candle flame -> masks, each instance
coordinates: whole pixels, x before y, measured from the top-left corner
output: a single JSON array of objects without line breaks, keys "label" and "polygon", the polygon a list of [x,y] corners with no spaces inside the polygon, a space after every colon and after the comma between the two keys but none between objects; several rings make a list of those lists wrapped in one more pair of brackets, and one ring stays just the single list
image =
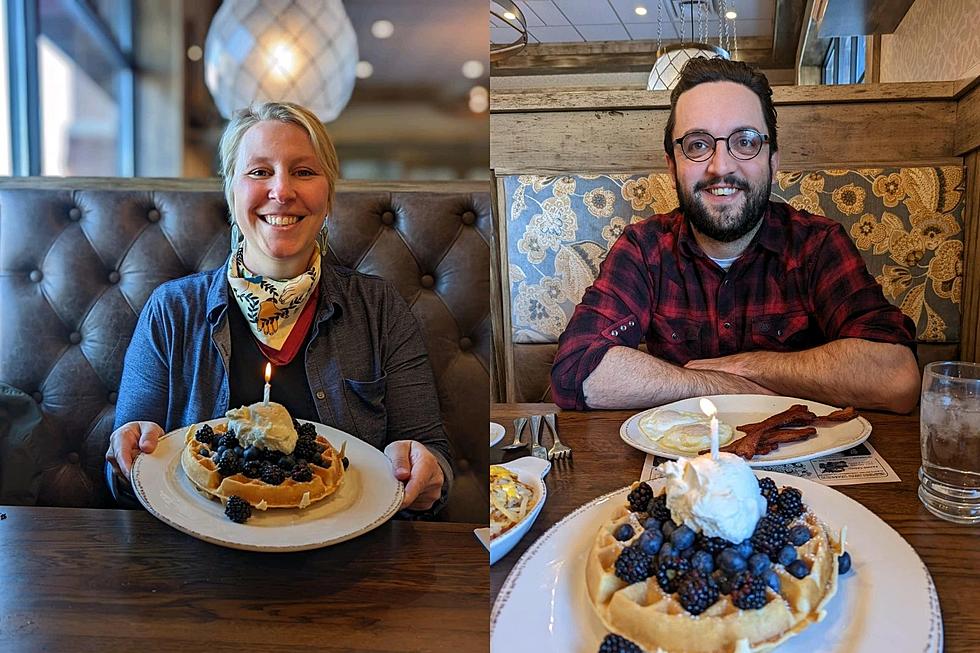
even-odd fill
[{"label": "candle flame", "polygon": [[269,383],[271,378],[271,363],[267,363],[265,370],[265,379],[266,383]]},{"label": "candle flame", "polygon": [[715,405],[709,400],[705,398],[701,398],[699,403],[701,409],[703,413],[709,417],[714,417],[717,412]]}]

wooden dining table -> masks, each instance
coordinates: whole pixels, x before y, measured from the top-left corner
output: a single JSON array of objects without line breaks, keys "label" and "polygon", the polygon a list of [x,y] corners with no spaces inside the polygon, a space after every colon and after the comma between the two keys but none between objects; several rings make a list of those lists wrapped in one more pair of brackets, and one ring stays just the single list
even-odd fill
[{"label": "wooden dining table", "polygon": [[489,650],[487,553],[472,533],[477,524],[393,520],[353,540],[320,549],[289,553],[257,553],[226,548],[195,539],[166,525],[142,510],[0,506],[0,650],[5,653],[45,651],[78,653],[83,651],[252,652],[349,651],[400,652],[485,651]]},{"label": "wooden dining table", "polygon": [[[834,487],[839,491],[862,504],[897,531],[916,551],[931,572],[941,605],[946,653],[975,653],[980,650],[980,613],[975,602],[980,593],[980,527],[950,523],[931,514],[919,501],[917,472],[921,463],[918,414],[905,415],[860,411],[874,427],[869,441],[900,477],[902,481]],[[506,426],[507,434],[501,444],[491,450],[491,464],[529,454],[526,449],[505,453],[500,447],[512,441],[514,418],[556,411],[558,429],[562,442],[573,449],[572,458],[555,463],[546,479],[548,498],[530,532],[509,553],[490,569],[491,594],[495,598],[514,565],[529,546],[562,517],[595,498],[628,485],[640,477],[646,454],[627,445],[619,436],[620,425],[637,411],[614,411],[562,412],[553,404],[497,404],[491,407],[491,419]]]}]

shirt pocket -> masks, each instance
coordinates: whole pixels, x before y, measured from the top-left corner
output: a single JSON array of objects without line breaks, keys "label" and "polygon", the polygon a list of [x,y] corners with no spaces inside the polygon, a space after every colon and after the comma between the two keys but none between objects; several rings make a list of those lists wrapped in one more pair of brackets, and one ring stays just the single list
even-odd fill
[{"label": "shirt pocket", "polygon": [[344,378],[344,384],[353,423],[360,439],[379,448],[385,444],[387,428],[387,415],[385,402],[386,394],[386,373],[379,378],[366,381]]},{"label": "shirt pocket", "polygon": [[813,344],[810,332],[810,316],[804,312],[764,315],[754,319],[751,324],[751,340],[754,348],[772,351],[788,351],[801,349]]},{"label": "shirt pocket", "polygon": [[701,336],[702,326],[700,322],[687,318],[652,314],[651,319],[651,354],[674,364],[682,365],[689,361],[701,357]]}]

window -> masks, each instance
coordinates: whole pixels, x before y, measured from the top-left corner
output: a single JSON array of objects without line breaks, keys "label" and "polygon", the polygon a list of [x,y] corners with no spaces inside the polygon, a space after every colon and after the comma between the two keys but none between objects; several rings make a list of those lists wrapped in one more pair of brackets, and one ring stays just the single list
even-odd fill
[{"label": "window", "polygon": [[850,37],[836,37],[831,39],[824,60],[822,68],[822,84],[848,84],[861,83],[865,80],[866,64],[866,52],[867,36],[852,36]]}]

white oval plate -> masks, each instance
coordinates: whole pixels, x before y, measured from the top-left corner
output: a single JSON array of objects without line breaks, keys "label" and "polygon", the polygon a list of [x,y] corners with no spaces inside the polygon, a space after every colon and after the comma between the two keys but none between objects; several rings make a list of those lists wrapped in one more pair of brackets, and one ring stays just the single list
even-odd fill
[{"label": "white oval plate", "polygon": [[532,494],[534,503],[531,509],[523,519],[510,529],[495,539],[490,539],[490,528],[481,528],[474,531],[477,537],[488,550],[490,555],[490,565],[494,564],[512,549],[528,531],[540,513],[547,498],[547,487],[544,480],[551,468],[551,462],[532,456],[528,456],[500,465],[518,474],[518,480],[532,487]]},{"label": "white oval plate", "polygon": [[[790,485],[801,489],[804,500],[833,532],[847,525],[846,549],[853,559],[852,571],[840,578],[838,592],[828,605],[826,618],[779,646],[779,653],[879,653],[883,651],[938,653],[942,650],[943,629],[940,608],[930,574],[912,547],[893,529],[865,507],[829,487],[776,472],[758,474],[771,477],[778,486]],[[500,590],[491,612],[491,653],[519,653],[524,651],[566,653],[595,653],[607,631],[594,612],[585,587],[585,564],[597,530],[624,502],[630,488],[624,488],[593,500],[571,513],[542,535],[519,559]],[[663,483],[654,481],[655,490]]]},{"label": "white oval plate", "polygon": [[[270,509],[266,511],[252,510],[252,517],[244,524],[235,523],[225,516],[222,502],[205,497],[189,480],[181,467],[180,454],[184,445],[187,428],[178,429],[163,436],[152,454],[138,454],[132,469],[132,480],[136,495],[149,512],[168,525],[202,540],[236,549],[273,552],[285,552],[319,548],[348,540],[371,530],[387,521],[400,507],[405,492],[402,483],[395,479],[390,461],[382,452],[351,435],[325,425],[314,423],[317,433],[325,437],[338,450],[346,443],[346,454],[350,464],[340,488],[332,495],[304,509]],[[214,419],[191,427],[224,423],[225,419]]]},{"label": "white oval plate", "polygon": [[[817,435],[804,441],[782,444],[775,450],[763,456],[757,456],[746,462],[753,467],[758,467],[799,462],[849,449],[867,440],[872,430],[871,424],[862,416],[853,420],[835,425],[817,427]],[[787,409],[794,404],[803,404],[818,416],[825,415],[838,408],[817,402],[787,397],[760,395],[717,395],[708,397],[717,408],[719,421],[729,424],[734,429],[738,426],[761,421]],[[629,445],[639,450],[669,459],[693,456],[663,446],[646,436],[639,428],[639,420],[654,411],[666,409],[701,413],[700,402],[701,396],[678,401],[659,407],[646,410],[631,417],[621,425],[620,436]],[[743,437],[744,433],[736,430],[735,439]]]},{"label": "white oval plate", "polygon": [[506,432],[504,427],[500,424],[495,422],[490,422],[490,447],[497,445],[504,437]]}]

